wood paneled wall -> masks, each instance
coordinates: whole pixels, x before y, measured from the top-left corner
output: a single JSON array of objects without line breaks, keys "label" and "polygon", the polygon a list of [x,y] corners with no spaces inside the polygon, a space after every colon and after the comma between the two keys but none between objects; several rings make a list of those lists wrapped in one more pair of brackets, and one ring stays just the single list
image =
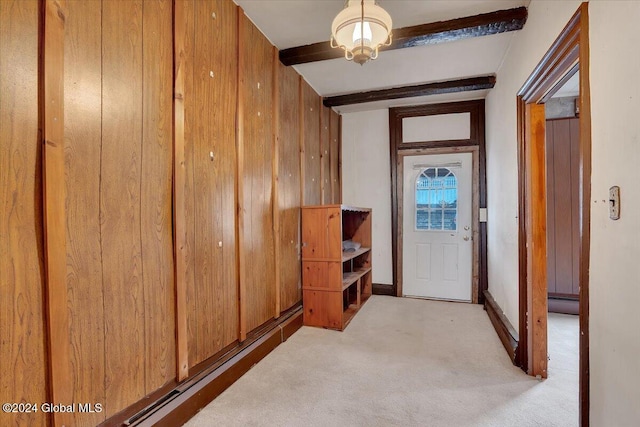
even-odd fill
[{"label": "wood paneled wall", "polygon": [[301,78],[301,119],[303,152],[303,186],[304,190],[303,205],[318,205],[322,203],[321,173],[322,175],[320,132],[321,110],[321,98],[305,80]]},{"label": "wood paneled wall", "polygon": [[278,85],[279,89],[278,118],[278,174],[277,178],[278,188],[278,204],[279,226],[278,244],[280,249],[279,255],[280,261],[277,267],[279,269],[280,307],[281,312],[293,306],[302,299],[301,284],[300,232],[301,222],[300,211],[301,201],[300,148],[300,77],[294,69],[278,63]]},{"label": "wood paneled wall", "polygon": [[211,357],[238,339],[238,294],[236,260],[236,217],[235,213],[236,159],[236,133],[238,18],[237,6],[226,0],[189,1],[179,2],[185,13],[185,28],[184,43],[186,48],[184,105],[185,109],[185,167],[187,174],[185,193],[186,199],[186,227],[189,255],[187,266],[187,302],[189,365],[193,366]]},{"label": "wood paneled wall", "polygon": [[579,143],[580,139],[578,118],[546,120],[547,191],[548,293],[550,297],[555,296],[563,298],[579,298],[579,267],[580,245],[579,224],[580,219],[579,186]]},{"label": "wood paneled wall", "polygon": [[[58,396],[76,403],[102,403],[104,411],[47,415],[42,412],[0,419],[2,425],[95,425],[132,415],[150,402],[144,396],[159,394],[196,373],[261,325],[300,302],[300,204],[339,203],[339,115],[321,106],[319,95],[292,69],[277,62],[277,51],[231,0],[104,0],[100,1],[0,0],[0,325],[0,352],[0,396],[3,402],[46,402]],[[40,147],[48,132],[56,136],[46,144],[44,160]],[[47,351],[47,333],[56,340]]]},{"label": "wood paneled wall", "polygon": [[105,410],[100,413],[74,413],[60,420],[78,425],[93,425],[121,411],[175,378],[174,296],[171,213],[172,159],[172,2],[168,0],[122,2],[68,2],[65,9],[64,68],[65,183],[46,182],[46,188],[64,184],[66,195],[66,254],[69,321],[69,368],[73,374],[68,384],[53,384],[53,388],[64,387],[73,389],[73,402],[102,402]]},{"label": "wood paneled wall", "polygon": [[330,114],[330,170],[331,196],[332,200],[328,203],[339,204],[342,202],[341,171],[341,116],[331,109]]},{"label": "wood paneled wall", "polygon": [[175,303],[172,226],[173,95],[172,0],[146,0],[143,9],[143,56],[142,147],[141,220],[144,303],[145,357],[152,367],[145,369],[146,394],[175,379]]},{"label": "wood paneled wall", "polygon": [[[46,402],[47,379],[43,299],[44,270],[43,255],[41,146],[39,134],[38,93],[38,56],[40,3],[35,0],[1,1],[0,2],[0,300],[0,402]],[[0,413],[0,425],[46,426],[47,414],[40,412],[29,414],[14,414]]]},{"label": "wood paneled wall", "polygon": [[329,204],[333,202],[332,198],[331,175],[331,134],[330,129],[331,109],[323,105],[322,104],[320,112],[320,148],[321,170],[321,182],[322,204]]},{"label": "wood paneled wall", "polygon": [[341,204],[341,199],[340,170],[341,164],[340,159],[341,155],[340,136],[341,132],[340,125],[340,117],[336,112],[329,108],[322,106],[321,115],[320,149],[321,163],[321,182],[322,204]]},{"label": "wood paneled wall", "polygon": [[249,332],[274,317],[276,311],[275,250],[273,211],[274,172],[273,165],[275,136],[273,124],[274,104],[274,48],[245,15],[241,13],[239,27],[239,68],[238,155],[240,238],[240,269],[241,313],[240,320],[241,340]]},{"label": "wood paneled wall", "polygon": [[[82,402],[88,401],[105,403],[105,318],[101,235],[102,231],[100,219],[101,210],[102,88],[102,10],[100,2],[76,2],[69,5],[70,18],[66,21],[65,30],[65,169],[66,173],[65,188],[67,194],[66,207],[68,228],[66,226],[67,287],[72,320],[69,331],[69,341],[72,349],[69,362],[72,374],[73,400]],[[104,420],[104,414],[85,414],[82,420],[76,417],[75,421],[96,424]]]}]

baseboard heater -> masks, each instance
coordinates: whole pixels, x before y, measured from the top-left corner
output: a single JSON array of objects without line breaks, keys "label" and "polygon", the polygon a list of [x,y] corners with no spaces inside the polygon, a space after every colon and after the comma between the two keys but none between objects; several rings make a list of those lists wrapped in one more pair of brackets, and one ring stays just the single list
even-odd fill
[{"label": "baseboard heater", "polygon": [[169,392],[126,420],[121,423],[107,420],[102,425],[137,426],[141,427],[154,426],[171,426],[182,425],[225,390],[275,348],[286,340],[302,326],[302,306],[296,306],[276,320],[271,322],[244,342],[231,350],[221,357],[208,368],[197,374],[192,378],[178,385]]}]

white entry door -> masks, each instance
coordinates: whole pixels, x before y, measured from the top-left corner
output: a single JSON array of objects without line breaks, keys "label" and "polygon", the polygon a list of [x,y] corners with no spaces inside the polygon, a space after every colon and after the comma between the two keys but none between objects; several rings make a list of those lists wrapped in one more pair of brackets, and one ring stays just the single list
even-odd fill
[{"label": "white entry door", "polygon": [[404,156],[403,225],[403,295],[408,296],[448,300],[471,301],[472,279],[472,153],[457,153],[453,154],[408,156]]}]

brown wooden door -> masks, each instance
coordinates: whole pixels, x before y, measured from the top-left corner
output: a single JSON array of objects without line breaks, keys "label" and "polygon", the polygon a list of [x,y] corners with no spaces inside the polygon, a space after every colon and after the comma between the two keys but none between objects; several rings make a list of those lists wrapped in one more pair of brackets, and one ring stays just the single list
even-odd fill
[{"label": "brown wooden door", "polygon": [[[547,212],[548,266],[548,293],[550,299],[573,299],[577,301],[579,292],[579,119],[575,118],[548,120],[546,128],[547,173],[547,189],[548,193]],[[550,300],[550,311],[559,311],[566,312],[566,309],[555,310]],[[577,314],[577,304],[573,303],[575,309]]]}]

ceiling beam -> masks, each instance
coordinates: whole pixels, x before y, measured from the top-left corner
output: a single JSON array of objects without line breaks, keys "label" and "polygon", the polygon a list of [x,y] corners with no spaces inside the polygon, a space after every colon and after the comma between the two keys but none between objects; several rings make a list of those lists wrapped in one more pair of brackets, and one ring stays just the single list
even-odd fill
[{"label": "ceiling beam", "polygon": [[[393,43],[389,46],[379,49],[382,50],[391,50],[437,43],[453,41],[466,38],[484,36],[522,29],[527,19],[527,10],[525,6],[516,8],[443,21],[401,28],[393,30]],[[287,66],[311,62],[340,58],[345,55],[342,49],[331,48],[329,41],[281,50],[279,54],[280,61]]]},{"label": "ceiling beam", "polygon": [[378,101],[442,94],[478,90],[484,90],[493,88],[496,82],[496,77],[492,75],[447,81],[422,84],[418,85],[404,86],[386,89],[352,93],[334,96],[324,98],[323,103],[326,107],[333,107]]}]

